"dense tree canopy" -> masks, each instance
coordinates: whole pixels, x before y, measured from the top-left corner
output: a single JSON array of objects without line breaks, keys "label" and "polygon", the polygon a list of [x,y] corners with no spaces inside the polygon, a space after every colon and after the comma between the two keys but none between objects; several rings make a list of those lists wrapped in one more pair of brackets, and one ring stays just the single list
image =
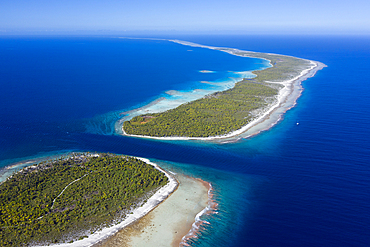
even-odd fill
[{"label": "dense tree canopy", "polygon": [[174,136],[203,137],[214,136],[226,134],[248,123],[252,117],[250,112],[266,105],[265,97],[271,97],[275,95],[277,90],[265,85],[246,81],[242,83],[238,83],[234,89],[216,93],[195,101],[181,105],[174,109],[162,113],[154,114],[148,114],[144,116],[138,116],[129,121],[124,122],[123,127],[124,131],[129,134],[156,136]]},{"label": "dense tree canopy", "polygon": [[133,157],[108,154],[91,155],[79,154],[73,157],[61,159],[54,161],[45,162],[17,173],[0,185],[0,246],[26,246],[32,243],[44,243],[72,241],[83,237],[88,233],[92,232],[121,220],[129,213],[131,209],[137,207],[151,195],[154,191],[168,182],[168,178],[161,172],[150,165]]},{"label": "dense tree canopy", "polygon": [[264,108],[273,101],[274,96],[276,96],[281,85],[267,82],[272,81],[280,81],[290,79],[298,75],[301,71],[309,66],[309,61],[292,57],[261,53],[242,52],[236,55],[264,58],[270,60],[273,66],[263,70],[253,72],[258,76],[254,79],[250,80],[246,79],[236,84],[234,88],[225,91],[212,94],[170,110],[161,113],[151,114],[147,114],[135,117],[129,121],[125,121],[122,127],[125,133],[129,134],[162,137],[204,137],[224,135],[239,129],[250,122],[254,118],[253,111]]}]

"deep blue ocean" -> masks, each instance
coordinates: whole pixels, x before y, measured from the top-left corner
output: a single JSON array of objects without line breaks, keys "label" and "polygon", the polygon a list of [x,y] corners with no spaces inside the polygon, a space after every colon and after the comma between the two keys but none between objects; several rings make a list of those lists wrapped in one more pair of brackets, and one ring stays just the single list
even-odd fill
[{"label": "deep blue ocean", "polygon": [[[114,134],[114,123],[122,117],[121,113],[144,105],[166,95],[165,91],[174,90],[185,92],[196,89],[207,89],[211,85],[198,82],[203,81],[223,82],[230,77],[230,71],[246,71],[260,68],[264,66],[260,59],[242,58],[217,51],[180,45],[166,41],[119,39],[115,37],[0,37],[0,166],[5,167],[24,160],[34,160],[40,157],[51,156],[72,151],[93,151],[119,153],[149,158],[168,169],[203,178],[213,184],[220,213],[204,217],[212,224],[205,227],[197,239],[192,240],[193,246],[370,246],[370,37],[360,36],[189,36],[177,36],[168,37],[206,45],[229,47],[253,51],[285,54],[322,62],[328,66],[303,83],[305,89],[295,108],[289,110],[278,125],[252,138],[231,144],[220,144],[189,141],[157,141],[125,137]],[[210,70],[216,73],[200,73],[201,70]]]}]

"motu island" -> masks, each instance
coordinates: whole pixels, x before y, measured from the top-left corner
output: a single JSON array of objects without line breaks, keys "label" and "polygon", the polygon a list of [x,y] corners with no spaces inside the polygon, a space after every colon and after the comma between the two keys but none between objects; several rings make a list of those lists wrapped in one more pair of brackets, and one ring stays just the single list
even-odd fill
[{"label": "motu island", "polygon": [[[25,168],[11,176],[0,184],[0,246],[31,246],[48,245],[69,246],[119,246],[123,242],[127,246],[169,246],[188,245],[189,239],[196,237],[200,225],[208,223],[199,216],[217,212],[218,203],[213,200],[212,184],[199,179],[189,178],[183,175],[172,173],[171,175],[148,160],[120,155],[101,153],[76,153],[63,158],[45,161]],[[212,93],[176,107],[170,104],[168,108],[160,108],[163,112],[146,110],[136,111],[134,117],[129,116],[117,122],[124,135],[148,138],[176,140],[220,140],[226,142],[248,137],[269,128],[281,119],[281,115],[294,105],[302,90],[301,82],[312,76],[326,65],[319,62],[283,55],[245,51],[236,49],[205,46],[177,40],[169,40],[178,44],[221,51],[238,56],[256,58],[269,61],[269,65],[262,69],[253,71],[255,77],[237,82],[231,89]],[[215,73],[211,70],[200,70],[199,73]],[[176,93],[170,90],[167,94]]]},{"label": "motu island", "polygon": [[270,61],[271,67],[261,70],[252,71],[257,76],[252,79],[245,79],[235,84],[234,88],[225,91],[213,93],[202,98],[179,106],[177,108],[158,113],[151,113],[137,116],[128,121],[123,122],[123,134],[140,137],[178,139],[188,138],[195,139],[215,139],[236,136],[244,132],[253,125],[253,122],[259,121],[274,110],[280,107],[288,97],[294,90],[293,84],[314,75],[316,71],[326,66],[321,63],[294,57],[274,54],[243,51],[235,49],[204,46],[182,41],[172,40],[174,42],[186,45],[218,50],[239,56],[250,57],[265,59]]},{"label": "motu island", "polygon": [[[66,243],[82,239],[95,232],[121,222],[134,213],[134,209],[143,206],[156,191],[160,192],[166,197],[176,188],[177,183],[164,191],[158,191],[159,188],[163,188],[176,181],[162,170],[135,157],[98,153],[100,154],[80,153],[69,157],[51,161],[43,162],[35,166],[27,167],[10,177],[0,185],[0,246],[16,246],[43,245],[53,243]],[[157,205],[164,198],[156,198]]]}]

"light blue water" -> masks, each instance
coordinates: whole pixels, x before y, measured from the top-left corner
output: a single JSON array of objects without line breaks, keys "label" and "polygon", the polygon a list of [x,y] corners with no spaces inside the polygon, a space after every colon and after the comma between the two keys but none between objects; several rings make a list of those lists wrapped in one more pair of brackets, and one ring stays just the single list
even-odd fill
[{"label": "light blue water", "polygon": [[[370,95],[370,77],[368,66],[370,59],[369,37],[221,36],[187,36],[183,37],[170,37],[208,45],[231,47],[247,50],[285,54],[320,61],[329,66],[304,83],[305,90],[296,107],[286,114],[283,121],[270,130],[250,139],[238,143],[221,145],[197,142],[176,142],[145,140],[114,135],[114,122],[121,117],[120,113],[149,103],[163,96],[167,90],[187,91],[197,89],[206,89],[211,85],[198,82],[222,80],[232,71],[244,71],[264,66],[260,60],[242,58],[211,50],[183,46],[163,41],[129,40],[106,38],[0,38],[0,72],[1,78],[0,117],[0,161],[2,166],[25,159],[73,150],[121,153],[149,158],[174,171],[182,171],[213,183],[220,213],[206,217],[211,225],[205,228],[199,237],[192,242],[192,246],[368,246],[370,239],[368,232],[370,221],[369,143],[370,105],[367,101]],[[218,73],[200,73],[199,70],[212,70]],[[297,119],[301,125],[296,126]]]}]

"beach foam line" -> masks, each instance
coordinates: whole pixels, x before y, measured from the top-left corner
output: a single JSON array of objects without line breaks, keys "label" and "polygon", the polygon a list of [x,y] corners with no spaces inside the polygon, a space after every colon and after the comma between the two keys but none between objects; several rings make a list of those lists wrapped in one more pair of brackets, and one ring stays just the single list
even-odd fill
[{"label": "beach foam line", "polygon": [[198,234],[201,234],[201,230],[202,230],[201,226],[207,225],[211,225],[208,221],[200,219],[202,218],[200,217],[204,215],[217,214],[218,203],[214,200],[213,188],[211,183],[205,181],[200,179],[196,179],[199,181],[205,186],[208,188],[208,205],[200,212],[196,215],[194,223],[193,222],[192,227],[188,233],[184,236],[183,236],[179,245],[180,246],[191,246],[188,242],[190,239],[199,237],[198,236]]},{"label": "beach foam line", "polygon": [[158,190],[156,192],[153,196],[149,198],[145,204],[133,210],[132,213],[127,214],[126,218],[120,223],[116,225],[109,227],[103,229],[90,235],[86,238],[76,241],[72,243],[52,244],[47,246],[70,247],[84,247],[91,246],[98,243],[103,240],[108,238],[112,236],[120,230],[136,221],[146,215],[172,194],[178,186],[176,179],[163,169],[156,164],[145,158],[135,157],[151,165],[157,169],[165,174],[169,180],[169,182]]},{"label": "beach foam line", "polygon": [[[194,221],[198,219],[203,211],[209,205],[209,184],[193,177],[178,173],[175,178],[180,182],[177,190],[166,200],[144,217],[120,231],[110,238],[96,245],[96,247],[117,247],[122,246],[131,247],[142,247],[153,246],[170,247],[179,246],[182,239],[193,227]],[[202,224],[206,227],[206,223]],[[200,230],[204,229],[202,226]]]},{"label": "beach foam line", "polygon": [[[284,85],[284,89],[289,88],[289,91],[282,92],[282,96],[285,92],[285,97],[281,100],[279,105],[273,110],[263,116],[253,125],[247,130],[242,134],[249,133],[241,138],[248,138],[258,134],[263,131],[265,131],[269,129],[275,125],[282,120],[285,113],[296,105],[297,99],[302,95],[303,89],[301,82],[309,78],[315,76],[316,72],[327,66],[321,62],[309,61],[317,64],[313,68],[296,80],[291,83],[292,84]],[[273,117],[270,117],[278,110],[281,109],[281,111]],[[263,127],[264,122],[268,122],[267,126]],[[288,99],[292,103],[287,104]],[[273,81],[268,83],[274,83]]]}]

